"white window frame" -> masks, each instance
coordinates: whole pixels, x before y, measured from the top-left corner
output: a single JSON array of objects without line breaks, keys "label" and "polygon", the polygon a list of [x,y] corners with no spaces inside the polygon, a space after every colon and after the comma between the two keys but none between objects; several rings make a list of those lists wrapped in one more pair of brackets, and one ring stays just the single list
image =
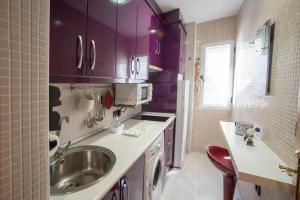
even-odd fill
[{"label": "white window frame", "polygon": [[231,40],[224,40],[226,41],[221,41],[219,42],[206,44],[202,45],[201,50],[201,67],[200,72],[201,76],[205,79],[205,62],[206,52],[206,48],[211,47],[224,45],[229,44],[231,45],[230,67],[230,74],[229,81],[230,79],[229,87],[231,99],[227,100],[229,101],[227,105],[228,106],[215,106],[205,105],[203,104],[204,92],[204,87],[205,81],[201,80],[200,86],[200,90],[199,95],[200,95],[199,100],[200,109],[230,109],[232,108],[233,94],[234,69],[235,51],[235,41]]}]

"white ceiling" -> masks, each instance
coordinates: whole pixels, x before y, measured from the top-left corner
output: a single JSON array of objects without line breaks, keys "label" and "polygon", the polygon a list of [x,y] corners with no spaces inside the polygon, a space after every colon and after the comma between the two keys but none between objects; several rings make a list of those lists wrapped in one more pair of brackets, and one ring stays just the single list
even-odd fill
[{"label": "white ceiling", "polygon": [[202,22],[218,19],[238,14],[240,8],[244,0],[156,0],[163,12],[166,12],[180,7],[181,12],[186,23],[193,22],[199,23]]}]

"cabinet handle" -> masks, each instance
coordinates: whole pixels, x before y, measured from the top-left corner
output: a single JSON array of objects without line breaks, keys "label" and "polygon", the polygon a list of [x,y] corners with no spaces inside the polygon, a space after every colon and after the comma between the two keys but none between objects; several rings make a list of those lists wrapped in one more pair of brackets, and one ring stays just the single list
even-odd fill
[{"label": "cabinet handle", "polygon": [[[82,65],[83,57],[83,46],[82,37],[81,35],[77,35],[77,49],[76,58],[77,64],[76,68],[79,69],[81,69]],[[78,54],[78,47],[79,49],[79,57]]]},{"label": "cabinet handle", "polygon": [[137,72],[136,72],[138,76],[140,69],[140,59],[138,58],[136,59],[137,65]]},{"label": "cabinet handle", "polygon": [[111,200],[118,200],[118,198],[116,194],[116,191],[114,191],[112,196]]},{"label": "cabinet handle", "polygon": [[[129,186],[127,177],[123,177],[125,178],[122,178],[121,183],[121,191],[122,189],[121,195],[121,199],[123,200],[129,200]],[[126,199],[125,198],[124,193],[124,189],[126,189]]]},{"label": "cabinet handle", "polygon": [[158,55],[160,55],[161,50],[161,46],[159,41],[158,43]]},{"label": "cabinet handle", "polygon": [[[91,70],[94,70],[95,69],[96,55],[96,45],[94,40],[91,40],[90,47],[90,53],[89,57],[90,55],[90,60],[92,63],[90,67]],[[91,58],[91,51],[93,51],[93,58]]]},{"label": "cabinet handle", "polygon": [[131,73],[134,74],[135,70],[135,59],[133,56],[131,59]]},{"label": "cabinet handle", "polygon": [[156,47],[155,54],[158,54],[159,48],[159,41],[158,40],[154,40],[156,41]]}]

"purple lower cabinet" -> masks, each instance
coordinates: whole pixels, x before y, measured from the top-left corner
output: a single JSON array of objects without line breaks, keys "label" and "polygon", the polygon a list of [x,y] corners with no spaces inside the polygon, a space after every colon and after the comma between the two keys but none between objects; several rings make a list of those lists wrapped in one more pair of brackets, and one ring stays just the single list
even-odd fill
[{"label": "purple lower cabinet", "polygon": [[121,200],[142,200],[143,198],[144,178],[145,156],[143,154],[135,163],[126,173],[120,181],[120,192]]},{"label": "purple lower cabinet", "polygon": [[121,200],[120,195],[120,186],[119,182],[100,200]]},{"label": "purple lower cabinet", "polygon": [[86,49],[87,55],[87,70],[86,75],[90,77],[115,77],[115,50],[116,26],[117,8],[117,4],[110,0],[88,0],[88,17],[87,40],[87,45]]},{"label": "purple lower cabinet", "polygon": [[78,1],[70,0],[51,0],[50,5],[50,58],[49,62],[50,66],[50,82],[55,81],[55,77],[77,77],[84,76],[85,70],[85,59],[86,31],[87,26],[86,19],[87,5],[86,0],[76,0]]},{"label": "purple lower cabinet", "polygon": [[143,154],[130,168],[125,174],[105,196],[102,200],[141,200],[143,199],[144,177],[145,157]]},{"label": "purple lower cabinet", "polygon": [[168,168],[170,168],[173,162],[173,158],[174,140],[174,122],[173,122],[165,129],[164,134],[164,141],[165,147],[164,145],[165,151],[165,166]]}]

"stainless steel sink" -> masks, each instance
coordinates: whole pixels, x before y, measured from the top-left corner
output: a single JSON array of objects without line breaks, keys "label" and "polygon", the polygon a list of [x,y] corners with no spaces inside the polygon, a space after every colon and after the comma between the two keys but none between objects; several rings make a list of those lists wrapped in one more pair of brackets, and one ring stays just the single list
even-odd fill
[{"label": "stainless steel sink", "polygon": [[69,149],[67,153],[63,156],[63,160],[58,160],[50,165],[50,195],[58,195],[70,193],[74,192],[79,191],[92,185],[98,182],[104,178],[111,170],[116,162],[116,158],[113,152],[103,147],[95,146],[80,146]]}]

